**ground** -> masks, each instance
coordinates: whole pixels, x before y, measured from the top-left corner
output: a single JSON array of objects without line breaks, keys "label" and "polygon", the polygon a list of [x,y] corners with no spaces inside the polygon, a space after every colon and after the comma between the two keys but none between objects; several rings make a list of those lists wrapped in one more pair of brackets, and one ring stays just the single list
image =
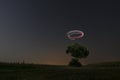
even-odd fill
[{"label": "ground", "polygon": [[29,64],[25,64],[9,63],[0,63],[0,80],[120,80],[120,62],[109,62],[111,63],[106,63],[92,64],[81,67],[74,67],[62,66],[44,65]]}]

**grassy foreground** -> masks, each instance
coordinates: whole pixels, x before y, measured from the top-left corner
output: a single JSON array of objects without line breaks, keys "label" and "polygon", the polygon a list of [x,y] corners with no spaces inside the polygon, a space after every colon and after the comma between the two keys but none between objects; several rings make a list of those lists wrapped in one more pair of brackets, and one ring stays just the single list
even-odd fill
[{"label": "grassy foreground", "polygon": [[78,68],[74,67],[60,66],[41,65],[27,64],[14,64],[4,63],[0,63],[0,80],[120,80],[120,62],[110,62],[112,63],[107,63],[93,64],[85,66]]}]

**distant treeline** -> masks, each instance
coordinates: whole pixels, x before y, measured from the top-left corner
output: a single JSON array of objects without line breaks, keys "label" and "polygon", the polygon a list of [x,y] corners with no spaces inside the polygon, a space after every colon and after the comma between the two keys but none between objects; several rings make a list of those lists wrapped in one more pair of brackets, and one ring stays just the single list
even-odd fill
[{"label": "distant treeline", "polygon": [[15,70],[24,69],[36,69],[43,68],[47,68],[60,67],[67,67],[63,65],[59,66],[61,65],[50,65],[44,64],[40,64],[26,63],[10,63],[4,62],[0,62],[0,70],[8,69],[12,70],[10,69],[17,69]]}]

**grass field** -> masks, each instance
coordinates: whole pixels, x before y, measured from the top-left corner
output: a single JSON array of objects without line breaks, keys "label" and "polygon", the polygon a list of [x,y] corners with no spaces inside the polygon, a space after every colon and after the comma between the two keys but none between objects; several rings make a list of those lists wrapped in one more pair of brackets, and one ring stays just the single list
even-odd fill
[{"label": "grass field", "polygon": [[120,62],[108,62],[110,63],[105,63],[93,64],[87,65],[79,68],[77,67],[60,66],[44,65],[27,64],[23,64],[9,63],[0,63],[0,80],[120,80]]}]

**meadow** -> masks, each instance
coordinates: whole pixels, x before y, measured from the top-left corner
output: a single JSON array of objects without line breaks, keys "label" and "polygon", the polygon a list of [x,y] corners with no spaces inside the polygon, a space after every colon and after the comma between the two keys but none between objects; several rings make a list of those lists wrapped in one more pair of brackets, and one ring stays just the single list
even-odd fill
[{"label": "meadow", "polygon": [[91,64],[81,67],[72,67],[66,66],[50,65],[45,65],[31,64],[27,64],[11,63],[0,63],[0,80],[120,80],[120,62],[110,62],[106,63],[101,63],[95,64]]}]

